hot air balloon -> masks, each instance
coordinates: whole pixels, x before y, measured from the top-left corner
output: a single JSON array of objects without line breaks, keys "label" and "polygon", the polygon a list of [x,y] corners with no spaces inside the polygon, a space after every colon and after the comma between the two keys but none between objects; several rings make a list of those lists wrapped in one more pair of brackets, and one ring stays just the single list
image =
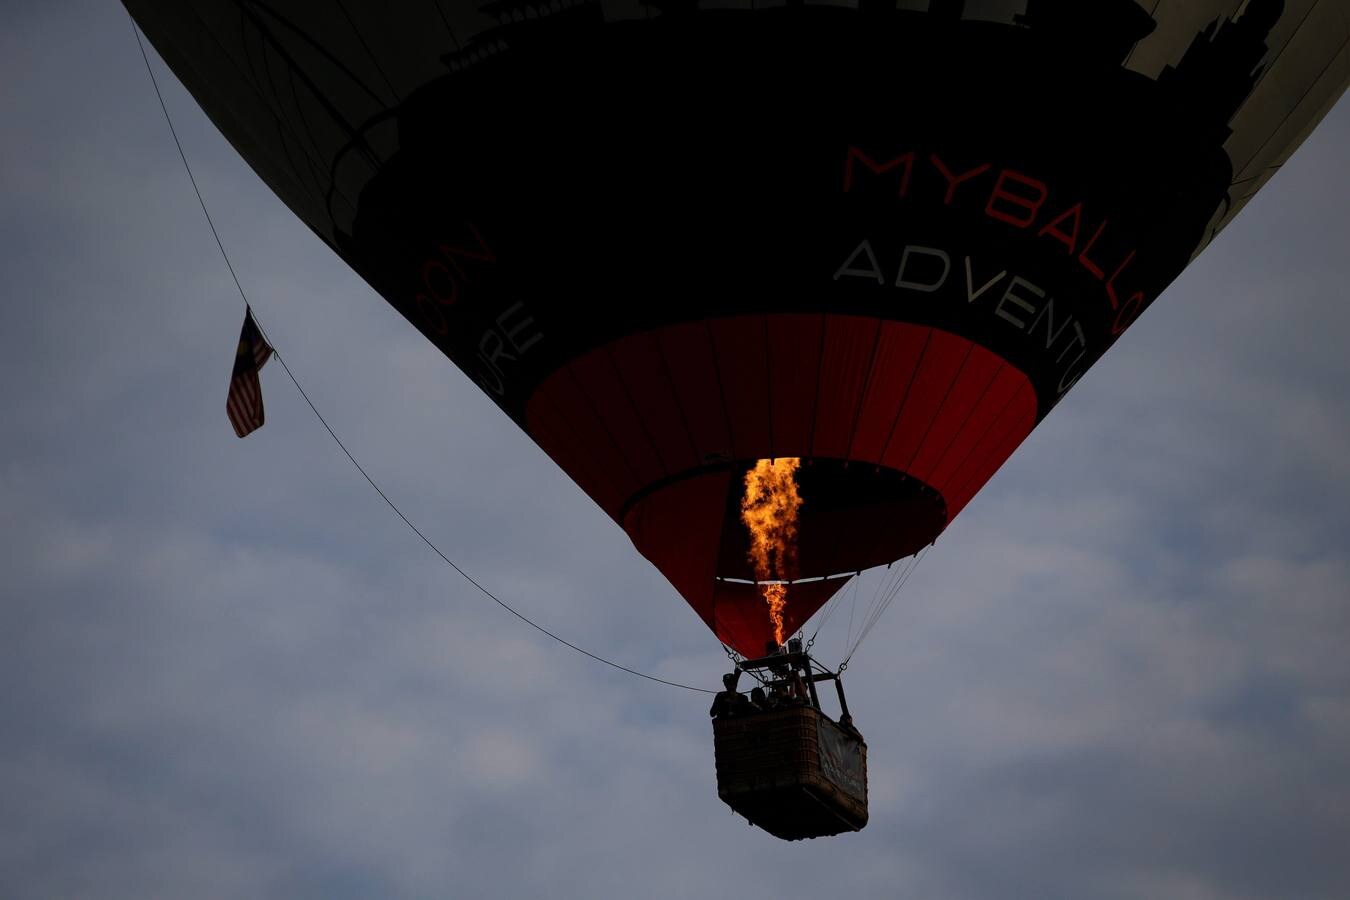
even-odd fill
[{"label": "hot air balloon", "polygon": [[[751,657],[795,631],[856,572],[909,556],[934,541],[1032,430],[1293,152],[1350,79],[1346,6],[1341,0],[652,0],[446,0],[405,5],[361,0],[324,4],[250,0],[123,0],[150,40],[235,148],[302,220],[500,406],[626,533],[722,642]],[[792,459],[796,496],[791,558],[772,580],[789,582],[776,623],[767,612],[745,512],[747,474],[775,459]]]}]

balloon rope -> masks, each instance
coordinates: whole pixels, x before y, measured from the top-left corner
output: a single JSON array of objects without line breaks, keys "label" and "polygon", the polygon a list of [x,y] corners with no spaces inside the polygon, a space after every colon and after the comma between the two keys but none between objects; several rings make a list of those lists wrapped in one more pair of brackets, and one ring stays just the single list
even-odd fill
[{"label": "balloon rope", "polygon": [[[303,399],[337,446],[380,497],[414,534],[444,562],[472,586],[507,612],[544,635],[572,650],[602,664],[649,681],[685,690],[711,694],[715,691],[668,680],[633,669],[588,651],[540,625],[502,600],[472,577],[437,547],[395,504],[348,449],[314,404],[261,325],[255,311],[254,319],[268,344],[273,346],[273,354]],[[153,87],[199,203],[227,267],[246,306],[251,307],[207,209],[168,111],[136,24],[132,18],[133,31]]]},{"label": "balloon rope", "polygon": [[856,584],[850,603],[850,612],[847,632],[846,633],[846,645],[851,642],[859,590]]},{"label": "balloon rope", "polygon": [[213,236],[236,287],[247,308],[250,305],[233,267],[229,259],[215,225],[210,216],[199,188],[191,170],[182,145],[173,126],[168,110],[156,80],[136,23],[128,9],[128,16],[131,21],[134,35],[161,108],[197,199]]},{"label": "balloon rope", "polygon": [[836,609],[842,602],[841,598],[845,594],[851,594],[856,602],[856,597],[861,571],[850,579],[851,584],[846,586],[834,594],[826,605],[820,618],[808,641],[808,646],[813,644],[821,630],[831,617]]},{"label": "balloon rope", "polygon": [[927,554],[932,545],[928,545],[912,557],[909,564],[892,588],[888,590],[882,602],[867,619],[860,629],[860,633],[840,665],[840,672],[847,666],[852,657],[898,595],[918,565]]}]

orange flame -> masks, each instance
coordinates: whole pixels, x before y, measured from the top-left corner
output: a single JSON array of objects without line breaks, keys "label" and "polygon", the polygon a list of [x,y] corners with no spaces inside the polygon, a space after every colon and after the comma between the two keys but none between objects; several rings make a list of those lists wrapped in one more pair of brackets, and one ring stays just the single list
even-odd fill
[{"label": "orange flame", "polygon": [[[780,646],[784,641],[783,612],[785,608],[788,585],[780,582],[796,577],[796,546],[798,511],[802,503],[796,480],[796,473],[800,465],[799,458],[760,459],[745,476],[745,492],[741,502],[741,517],[750,534],[751,541],[748,559],[754,568],[756,580],[768,607],[776,641]],[[780,583],[761,583],[773,580]]]}]

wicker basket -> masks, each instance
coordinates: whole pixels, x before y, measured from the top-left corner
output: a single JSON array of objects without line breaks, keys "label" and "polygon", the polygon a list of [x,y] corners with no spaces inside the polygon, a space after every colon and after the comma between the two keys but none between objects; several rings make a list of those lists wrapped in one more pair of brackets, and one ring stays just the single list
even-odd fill
[{"label": "wicker basket", "polygon": [[714,743],[719,797],[737,813],[777,837],[788,840],[817,837],[861,830],[868,822],[866,767],[866,745],[856,731],[848,732],[812,706],[800,706],[740,716],[714,718]]}]

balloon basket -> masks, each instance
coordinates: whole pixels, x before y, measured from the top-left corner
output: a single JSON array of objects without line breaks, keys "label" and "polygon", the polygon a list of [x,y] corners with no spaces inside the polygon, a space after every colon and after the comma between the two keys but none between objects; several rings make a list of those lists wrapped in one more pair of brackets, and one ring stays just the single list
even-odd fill
[{"label": "balloon basket", "polygon": [[866,744],[849,719],[846,705],[838,723],[820,710],[814,681],[838,678],[831,673],[813,674],[805,654],[783,654],[741,664],[738,669],[771,663],[779,676],[753,692],[754,701],[730,690],[720,695],[713,711],[714,750],[719,797],[739,815],[778,838],[788,840],[822,837],[861,830],[868,822]]}]

